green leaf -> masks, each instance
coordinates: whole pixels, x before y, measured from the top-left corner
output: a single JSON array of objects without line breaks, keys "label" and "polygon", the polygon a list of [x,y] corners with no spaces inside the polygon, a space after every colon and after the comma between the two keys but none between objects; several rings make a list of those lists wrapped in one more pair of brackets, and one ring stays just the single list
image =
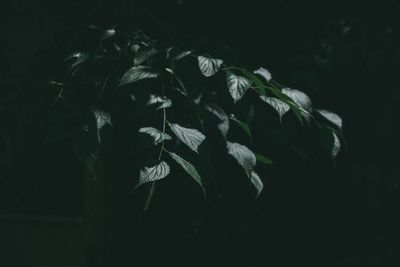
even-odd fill
[{"label": "green leaf", "polygon": [[252,139],[252,135],[250,127],[245,123],[236,118],[234,114],[231,114],[229,118],[238,124],[250,138],[251,141]]},{"label": "green leaf", "polygon": [[206,194],[202,181],[202,179],[198,173],[195,167],[190,163],[181,157],[174,153],[167,151],[168,153],[171,157],[174,160],[192,177],[200,186],[203,192],[204,196],[206,196]]},{"label": "green leaf", "polygon": [[260,154],[256,153],[254,153],[256,157],[257,161],[267,165],[269,165],[273,164],[272,160]]},{"label": "green leaf", "polygon": [[211,121],[216,124],[223,137],[226,138],[227,132],[228,134],[229,126],[230,126],[228,117],[224,110],[221,109],[221,108],[214,104],[208,104],[204,105],[205,109],[211,116],[209,116]]},{"label": "green leaf", "polygon": [[220,59],[210,58],[211,57],[198,56],[198,63],[200,70],[204,76],[209,77],[211,77],[212,76],[218,72],[223,62],[224,61]]},{"label": "green leaf", "polygon": [[144,47],[138,50],[134,57],[134,66],[137,66],[141,64],[147,60],[151,57],[158,53],[158,52],[159,51],[152,47]]},{"label": "green leaf", "polygon": [[261,193],[261,190],[262,192],[264,186],[262,181],[258,175],[258,174],[253,171],[250,178],[257,191],[256,198],[258,198]]},{"label": "green leaf", "polygon": [[155,145],[157,145],[162,142],[166,140],[171,140],[172,138],[168,134],[164,133],[157,129],[152,127],[144,127],[139,129],[139,133],[146,134],[152,137],[154,146]]},{"label": "green leaf", "polygon": [[280,119],[281,121],[283,116],[283,115],[289,111],[290,107],[290,105],[279,99],[274,97],[260,96],[261,100],[262,100],[267,103],[271,106],[278,112]]},{"label": "green leaf", "polygon": [[149,167],[145,166],[142,170],[141,168],[140,174],[139,181],[135,188],[135,189],[142,185],[146,183],[155,181],[160,180],[166,177],[170,172],[170,166],[164,161],[159,162],[159,163]]},{"label": "green leaf", "polygon": [[255,71],[254,70],[254,74],[257,74],[264,78],[268,83],[272,78],[272,77],[270,73],[267,69],[260,67],[262,68],[260,68]]},{"label": "green leaf", "polygon": [[283,94],[291,98],[293,101],[295,103],[306,111],[310,112],[311,110],[311,106],[312,104],[310,99],[305,93],[295,89],[287,88],[283,88],[282,91]]},{"label": "green leaf", "polygon": [[120,82],[120,86],[123,85],[136,82],[143,79],[155,78],[159,78],[159,74],[152,69],[153,68],[142,66],[136,66],[138,67],[133,67],[128,70],[122,77]]},{"label": "green leaf", "polygon": [[316,110],[316,111],[327,120],[329,121],[340,129],[342,129],[342,119],[336,114],[330,111],[319,109]]},{"label": "green leaf", "polygon": [[172,50],[171,53],[171,58],[175,60],[179,60],[191,54],[192,52],[193,51],[186,50],[182,51]]},{"label": "green leaf", "polygon": [[177,124],[172,124],[168,123],[169,126],[174,134],[185,144],[191,149],[197,153],[198,153],[198,148],[203,141],[204,141],[206,137],[199,131],[195,129],[183,127]]},{"label": "green leaf", "polygon": [[239,165],[243,167],[248,177],[251,177],[252,172],[255,167],[256,163],[256,157],[254,153],[249,149],[245,146],[240,144],[231,142],[227,142],[227,144],[228,154],[232,155],[237,161]]},{"label": "green leaf", "polygon": [[163,108],[167,108],[172,106],[172,101],[168,98],[164,96],[152,95],[150,95],[149,102],[148,100],[147,105],[155,105],[157,110],[159,110]]},{"label": "green leaf", "polygon": [[229,92],[234,100],[234,102],[236,102],[242,98],[250,87],[251,85],[250,81],[244,77],[242,76],[237,75],[231,72],[227,72],[227,84],[229,91]]}]

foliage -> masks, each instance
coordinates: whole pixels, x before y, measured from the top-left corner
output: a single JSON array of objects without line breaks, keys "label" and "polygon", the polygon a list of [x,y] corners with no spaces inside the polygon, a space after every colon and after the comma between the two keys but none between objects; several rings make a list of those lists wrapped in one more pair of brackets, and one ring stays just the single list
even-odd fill
[{"label": "foliage", "polygon": [[310,129],[312,136],[320,136],[320,143],[332,158],[336,157],[343,141],[342,122],[339,116],[332,112],[314,108],[309,97],[302,91],[285,87],[275,81],[268,70],[262,67],[256,68],[235,64],[236,60],[221,52],[205,51],[201,48],[186,47],[178,43],[170,44],[154,40],[141,31],[127,32],[116,28],[105,30],[92,26],[98,37],[98,44],[95,48],[73,53],[66,58],[69,69],[64,81],[52,83],[59,92],[54,104],[75,99],[81,100],[81,112],[89,114],[81,123],[80,133],[76,139],[76,153],[81,162],[91,169],[100,151],[113,144],[111,131],[116,120],[120,130],[128,124],[134,124],[133,131],[122,135],[128,139],[118,141],[126,144],[137,169],[131,172],[132,181],[136,181],[135,191],[144,184],[151,184],[153,190],[156,181],[167,179],[178,167],[197,183],[206,198],[209,192],[218,192],[221,180],[230,181],[219,177],[229,175],[229,170],[241,170],[235,173],[253,185],[256,197],[262,192],[263,178],[258,175],[258,165],[270,165],[275,160],[268,157],[268,150],[264,147],[256,147],[254,137],[261,138],[260,127],[253,126],[255,117],[259,116],[264,124],[261,128],[270,127],[288,129],[299,126]]}]

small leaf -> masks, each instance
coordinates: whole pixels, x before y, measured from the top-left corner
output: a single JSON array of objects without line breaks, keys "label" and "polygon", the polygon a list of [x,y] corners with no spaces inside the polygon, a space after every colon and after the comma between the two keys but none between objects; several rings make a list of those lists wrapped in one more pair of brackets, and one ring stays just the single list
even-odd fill
[{"label": "small leaf", "polygon": [[273,164],[272,160],[260,154],[256,153],[254,153],[256,157],[257,161],[267,165]]},{"label": "small leaf", "polygon": [[234,114],[231,114],[229,118],[238,124],[250,138],[251,141],[252,139],[252,135],[250,127],[245,123],[241,121],[234,116]]},{"label": "small leaf", "polygon": [[256,198],[258,198],[261,193],[261,190],[262,192],[264,186],[262,181],[258,175],[258,174],[253,171],[250,178],[257,191]]},{"label": "small leaf", "polygon": [[163,108],[167,108],[172,106],[172,101],[166,97],[164,96],[150,95],[149,102],[148,100],[147,105],[153,105],[157,106],[156,109],[159,110]]},{"label": "small leaf", "polygon": [[204,76],[209,77],[210,77],[217,73],[221,66],[223,62],[221,59],[216,59],[202,56],[198,56],[198,64],[201,71]]},{"label": "small leaf", "polygon": [[341,143],[337,135],[333,132],[332,132],[334,140],[333,143],[331,154],[334,159],[338,154],[340,150],[341,146]]},{"label": "small leaf", "polygon": [[227,83],[229,91],[231,95],[234,100],[234,102],[236,102],[242,98],[249,88],[250,88],[251,84],[245,77],[239,76],[231,72],[227,72]]},{"label": "small leaf", "polygon": [[211,121],[216,124],[223,137],[226,138],[227,132],[228,134],[229,126],[230,126],[228,117],[226,113],[221,108],[216,105],[212,104],[207,104],[204,106],[205,110],[209,112]]},{"label": "small leaf", "polygon": [[340,129],[342,129],[342,119],[336,114],[330,111],[319,109],[315,110],[326,119],[332,123]]},{"label": "small leaf", "polygon": [[240,144],[231,142],[227,142],[227,144],[228,154],[232,155],[237,161],[244,169],[249,178],[251,175],[256,164],[256,157],[252,151],[245,146]]},{"label": "small leaf", "polygon": [[178,60],[183,58],[187,56],[193,52],[188,50],[187,51],[183,51],[172,53],[172,57],[174,60]]},{"label": "small leaf", "polygon": [[152,137],[153,139],[153,144],[156,145],[166,140],[171,140],[172,138],[168,134],[164,133],[157,129],[152,127],[144,127],[139,129],[139,133],[146,134]]},{"label": "small leaf", "polygon": [[145,166],[140,172],[139,182],[138,183],[135,188],[135,189],[142,185],[146,183],[155,181],[160,180],[166,177],[170,172],[170,166],[164,161],[162,161],[157,164],[150,167]]},{"label": "small leaf", "polygon": [[254,74],[257,74],[264,78],[267,82],[271,80],[272,78],[271,74],[267,69],[260,67],[262,68],[260,68],[255,71],[254,70]]},{"label": "small leaf", "polygon": [[281,121],[283,116],[283,115],[288,112],[290,108],[289,104],[288,104],[281,100],[277,98],[264,96],[260,96],[261,99],[265,102],[272,106],[278,113]]},{"label": "small leaf", "polygon": [[136,82],[143,79],[155,78],[159,78],[159,74],[152,69],[153,68],[142,66],[136,66],[138,67],[133,67],[128,70],[122,77],[121,80],[120,85],[123,85]]},{"label": "small leaf", "polygon": [[[93,129],[92,132],[93,135],[96,134],[96,138],[98,143],[100,144],[103,142],[101,132],[104,127],[108,126],[112,126],[111,117],[109,113],[103,110],[95,109],[96,108],[91,108],[91,113],[93,114],[94,122],[96,126],[94,126],[93,123],[92,123],[93,127],[89,127]],[[93,128],[96,127],[96,133],[93,132],[94,129]]]},{"label": "small leaf", "polygon": [[199,131],[195,129],[187,128],[181,126],[177,124],[170,124],[169,122],[169,126],[174,134],[185,144],[191,149],[197,153],[198,153],[198,148],[203,141],[204,141],[206,137]]},{"label": "small leaf", "polygon": [[291,98],[293,101],[295,103],[300,107],[309,112],[311,111],[311,101],[310,99],[305,93],[295,89],[285,88],[283,88],[282,91],[283,94]]},{"label": "small leaf", "polygon": [[206,194],[202,181],[202,179],[198,173],[195,167],[190,163],[186,161],[186,160],[174,153],[167,151],[170,156],[196,181],[200,186],[203,192],[204,196],[206,196]]},{"label": "small leaf", "polygon": [[141,64],[147,60],[151,57],[158,53],[158,50],[154,49],[156,48],[148,47],[144,47],[138,50],[134,57],[134,66],[137,66]]}]

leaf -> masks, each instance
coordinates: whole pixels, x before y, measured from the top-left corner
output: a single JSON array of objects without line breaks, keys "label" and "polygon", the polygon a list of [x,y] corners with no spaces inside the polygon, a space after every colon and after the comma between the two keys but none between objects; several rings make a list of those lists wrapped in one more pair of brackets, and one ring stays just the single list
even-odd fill
[{"label": "leaf", "polygon": [[290,108],[289,104],[288,104],[283,101],[279,99],[274,97],[260,96],[261,100],[262,100],[267,103],[271,106],[278,112],[280,119],[281,121],[283,116],[283,115],[288,112]]},{"label": "leaf", "polygon": [[250,127],[245,123],[236,118],[234,114],[231,114],[229,118],[238,124],[250,138],[251,141],[252,139],[252,135]]},{"label": "leaf", "polygon": [[172,106],[172,101],[166,97],[164,96],[150,95],[149,102],[148,100],[147,105],[154,105],[158,107],[155,109],[159,110],[163,108],[167,108]]},{"label": "leaf", "polygon": [[[94,121],[93,123],[89,123],[89,131],[90,129],[93,135],[94,133],[92,129],[96,126],[96,135],[96,139],[98,144],[102,144],[104,140],[102,140],[102,135],[101,133],[103,129],[107,126],[112,126],[111,117],[109,113],[103,110],[100,110],[95,108],[91,108],[91,112],[93,116]],[[93,124],[94,122],[95,126]]]},{"label": "leaf", "polygon": [[162,161],[157,164],[150,167],[145,166],[144,168],[140,170],[140,174],[139,181],[135,188],[135,189],[142,185],[146,183],[155,181],[160,180],[166,177],[170,172],[170,166],[164,161]]},{"label": "leaf", "polygon": [[249,149],[245,146],[240,144],[231,142],[227,142],[227,144],[228,154],[232,155],[237,161],[244,169],[249,178],[250,177],[251,177],[252,172],[256,164],[256,157],[254,153]]},{"label": "leaf", "polygon": [[257,191],[256,198],[258,198],[261,193],[261,190],[262,192],[264,186],[262,181],[258,175],[258,174],[253,171],[250,178]]},{"label": "leaf", "polygon": [[153,68],[142,66],[136,66],[138,67],[133,67],[128,70],[122,77],[121,80],[120,85],[123,85],[136,82],[143,79],[155,78],[159,78],[159,74],[152,69]]},{"label": "leaf", "polygon": [[264,78],[267,82],[271,80],[272,78],[271,74],[267,69],[260,67],[262,68],[260,68],[255,71],[254,70],[254,74],[257,74]]},{"label": "leaf", "polygon": [[287,88],[283,88],[282,91],[283,94],[291,98],[293,101],[295,103],[306,111],[310,112],[311,110],[311,104],[312,104],[310,99],[305,93],[295,89]]},{"label": "leaf", "polygon": [[254,153],[256,157],[257,161],[267,165],[273,164],[272,160],[260,154],[256,153]]},{"label": "leaf", "polygon": [[250,88],[251,84],[245,77],[239,76],[231,72],[227,72],[227,83],[229,91],[231,95],[234,100],[234,102],[236,102],[242,98],[249,88]]},{"label": "leaf", "polygon": [[191,54],[193,52],[188,50],[184,51],[178,51],[180,52],[173,50],[171,53],[171,57],[175,60],[179,60]]},{"label": "leaf", "polygon": [[207,104],[204,106],[205,110],[209,112],[210,116],[209,116],[211,121],[216,124],[223,137],[226,138],[227,132],[228,134],[229,126],[230,126],[228,117],[226,113],[221,108],[214,104]]},{"label": "leaf", "polygon": [[333,143],[331,154],[334,159],[338,154],[340,150],[341,146],[341,143],[337,135],[333,132],[332,132],[334,140]]},{"label": "leaf", "polygon": [[153,139],[153,144],[156,145],[166,140],[171,140],[172,138],[168,134],[164,133],[157,129],[152,127],[144,127],[139,129],[139,133],[146,134],[152,137]]},{"label": "leaf", "polygon": [[336,114],[330,111],[319,109],[315,110],[326,119],[332,123],[340,129],[342,129],[342,119]]},{"label": "leaf", "polygon": [[185,144],[191,149],[197,153],[198,153],[198,148],[203,141],[204,141],[206,137],[199,131],[195,129],[187,128],[181,126],[177,124],[170,124],[171,123],[168,124],[174,134]]},{"label": "leaf", "polygon": [[173,159],[191,176],[200,186],[203,192],[204,196],[206,196],[206,194],[202,181],[202,179],[198,173],[195,167],[190,163],[181,157],[174,153],[167,151],[168,153],[171,157]]},{"label": "leaf", "polygon": [[151,57],[158,53],[158,50],[154,49],[156,48],[148,47],[144,47],[138,50],[134,57],[134,66],[137,66],[141,64],[147,60]]},{"label": "leaf", "polygon": [[223,62],[224,61],[220,59],[216,59],[202,56],[198,56],[198,63],[200,70],[204,76],[209,77],[210,77],[217,73],[221,66]]}]

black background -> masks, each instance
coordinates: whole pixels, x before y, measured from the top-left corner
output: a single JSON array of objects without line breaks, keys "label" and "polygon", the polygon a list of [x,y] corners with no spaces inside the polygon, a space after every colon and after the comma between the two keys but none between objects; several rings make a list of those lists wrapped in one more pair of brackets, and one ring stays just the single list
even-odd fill
[{"label": "black background", "polygon": [[[337,168],[317,168],[287,167],[284,162],[278,164],[265,183],[265,189],[258,201],[251,206],[234,202],[223,208],[190,201],[190,192],[179,195],[161,191],[154,199],[154,209],[138,221],[136,216],[127,215],[134,207],[131,196],[121,197],[112,204],[110,228],[113,234],[106,237],[105,257],[110,266],[158,266],[162,263],[182,266],[400,266],[399,155],[400,94],[397,64],[400,58],[399,34],[400,28],[400,4],[396,1],[363,2],[335,1],[304,2],[300,1],[228,1],[224,0],[192,1],[68,1],[20,0],[1,4],[1,91],[23,90],[32,100],[20,104],[18,110],[33,120],[41,115],[30,111],[31,106],[41,105],[40,89],[33,81],[47,80],[61,59],[72,50],[74,32],[89,23],[108,27],[123,20],[125,24],[131,13],[143,10],[171,26],[183,35],[231,46],[241,58],[269,69],[275,79],[291,87],[304,90],[317,105],[337,112],[343,119],[348,148],[340,154]],[[4,167],[0,183],[1,213],[74,216],[82,215],[83,193],[80,168],[73,158],[68,144],[62,144],[58,147],[42,147],[30,140],[30,151],[24,154],[27,159],[17,174]],[[121,185],[115,185],[122,193],[130,191]],[[39,134],[32,127],[31,140]],[[42,266],[39,262],[27,266]],[[6,121],[11,116],[1,115]]]}]

